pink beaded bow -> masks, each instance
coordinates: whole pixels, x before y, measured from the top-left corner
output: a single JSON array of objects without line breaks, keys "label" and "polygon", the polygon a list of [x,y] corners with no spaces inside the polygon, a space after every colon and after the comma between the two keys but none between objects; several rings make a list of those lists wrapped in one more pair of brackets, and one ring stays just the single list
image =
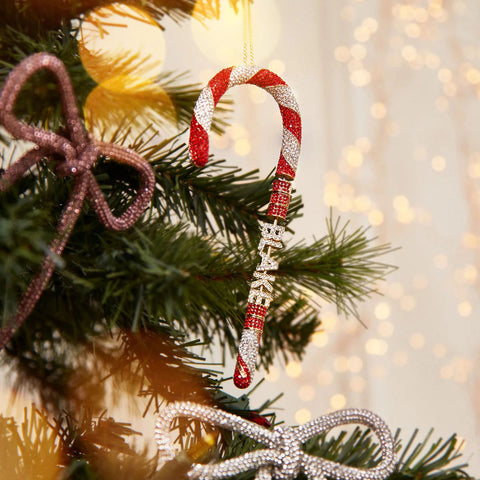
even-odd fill
[{"label": "pink beaded bow", "polygon": [[[24,59],[9,75],[0,94],[0,125],[16,138],[33,142],[37,145],[7,169],[0,178],[0,191],[6,190],[27,171],[43,158],[48,157],[58,162],[56,172],[62,176],[74,176],[73,188],[57,227],[57,234],[50,247],[39,272],[29,285],[18,305],[17,311],[12,325],[0,327],[0,350],[10,340],[15,331],[32,312],[55,268],[54,258],[61,255],[80,213],[84,200],[88,198],[99,219],[107,228],[118,231],[131,227],[139,218],[150,202],[155,183],[154,173],[149,163],[133,151],[123,147],[91,139],[82,122],[77,108],[75,94],[67,71],[61,60],[47,53],[38,53]],[[22,87],[30,76],[41,69],[48,69],[57,77],[65,120],[66,136],[28,125],[18,120],[14,113],[15,103]],[[137,194],[123,214],[117,217],[113,215],[91,170],[99,155],[110,157],[119,163],[131,166],[139,173],[140,186]]]},{"label": "pink beaded bow", "polygon": [[256,365],[257,356],[267,310],[273,298],[272,294],[274,277],[271,272],[278,269],[278,263],[270,257],[272,250],[282,248],[281,241],[286,228],[278,223],[286,219],[290,199],[291,183],[295,176],[300,151],[301,135],[301,121],[298,105],[291,89],[280,77],[268,70],[253,66],[242,65],[225,69],[213,77],[198,98],[191,123],[190,138],[190,158],[195,165],[202,166],[208,162],[209,140],[208,134],[211,126],[214,108],[224,93],[231,87],[242,84],[250,84],[258,86],[270,93],[278,103],[282,117],[283,125],[282,146],[274,180],[267,214],[274,222],[262,224],[261,239],[258,249],[261,260],[253,274],[244,326],[240,342],[234,378],[235,385],[240,388],[246,388],[251,384]]}]

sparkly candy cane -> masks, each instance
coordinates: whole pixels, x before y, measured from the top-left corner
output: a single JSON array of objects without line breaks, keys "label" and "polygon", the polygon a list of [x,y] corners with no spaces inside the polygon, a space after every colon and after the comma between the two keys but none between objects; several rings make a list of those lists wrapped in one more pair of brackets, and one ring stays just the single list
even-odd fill
[{"label": "sparkly candy cane", "polygon": [[257,85],[271,94],[278,103],[282,117],[283,125],[282,147],[272,187],[272,192],[267,214],[273,221],[261,224],[261,238],[258,249],[261,261],[256,267],[250,289],[244,328],[242,333],[234,376],[234,384],[240,388],[246,388],[251,384],[256,365],[257,356],[267,310],[272,299],[273,283],[275,278],[272,272],[278,268],[278,262],[271,258],[271,252],[282,247],[282,238],[286,228],[278,223],[286,218],[290,199],[291,183],[295,176],[300,151],[301,133],[301,121],[298,105],[291,89],[280,77],[268,70],[253,66],[242,65],[225,69],[212,78],[200,94],[195,107],[190,129],[190,158],[195,165],[202,166],[207,163],[209,152],[209,139],[208,134],[211,126],[214,109],[219,100],[228,89],[236,85],[247,84]]}]

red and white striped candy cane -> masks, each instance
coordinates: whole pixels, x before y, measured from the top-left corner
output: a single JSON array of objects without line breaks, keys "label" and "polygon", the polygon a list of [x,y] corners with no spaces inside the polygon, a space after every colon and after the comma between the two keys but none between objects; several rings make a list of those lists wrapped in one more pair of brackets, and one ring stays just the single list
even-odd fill
[{"label": "red and white striped candy cane", "polygon": [[280,224],[286,217],[290,200],[291,182],[295,176],[300,151],[301,135],[301,121],[298,105],[291,89],[280,77],[268,70],[253,66],[243,65],[224,69],[214,76],[203,90],[196,103],[191,123],[189,148],[190,158],[195,165],[202,166],[207,163],[209,154],[209,131],[211,126],[214,109],[219,100],[228,89],[236,85],[247,84],[257,85],[271,94],[278,103],[282,117],[283,125],[282,147],[272,187],[272,192],[267,214],[272,221],[262,223],[261,239],[258,248],[261,259],[254,272],[249,294],[248,303],[244,326],[240,342],[234,377],[235,386],[245,388],[251,384],[256,365],[257,356],[267,310],[273,298],[272,294],[274,277],[273,271],[278,269],[278,264],[271,256],[272,251],[282,247],[282,238],[286,228]]}]

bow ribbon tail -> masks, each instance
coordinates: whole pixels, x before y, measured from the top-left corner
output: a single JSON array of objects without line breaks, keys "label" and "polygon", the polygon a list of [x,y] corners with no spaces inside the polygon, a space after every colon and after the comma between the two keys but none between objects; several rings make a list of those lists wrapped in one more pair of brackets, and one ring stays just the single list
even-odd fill
[{"label": "bow ribbon tail", "polygon": [[258,471],[255,477],[255,480],[272,480],[273,473],[272,471],[272,467],[268,466],[262,466]]},{"label": "bow ribbon tail", "polygon": [[[70,235],[80,213],[87,189],[86,179],[82,179],[75,181],[71,195],[63,211],[62,216],[57,228],[57,234],[49,247],[49,251],[46,255],[38,273],[29,285],[18,304],[16,314],[11,325],[0,327],[0,351],[8,343],[16,331],[33,310],[49,280],[55,268],[55,258],[61,256]],[[43,159],[44,155],[39,151],[38,155]],[[20,160],[25,160],[25,156]],[[29,163],[25,161],[24,165]]]},{"label": "bow ribbon tail", "polygon": [[[261,457],[258,455],[260,451],[248,452],[238,457],[225,460],[217,464],[194,464],[189,474],[190,478],[201,480],[219,480],[234,476],[249,470],[260,469],[255,480],[271,480],[272,476],[272,466],[278,461],[276,452],[272,450],[261,450]],[[257,477],[261,472],[264,477]]]},{"label": "bow ribbon tail", "polygon": [[31,168],[45,156],[45,152],[37,148],[34,148],[26,153],[18,160],[7,168],[0,177],[0,191],[5,191],[9,188]]},{"label": "bow ribbon tail", "polygon": [[87,195],[92,204],[95,211],[101,222],[108,228],[115,231],[125,230],[133,225],[149,205],[155,186],[155,177],[151,165],[137,153],[127,148],[99,141],[94,143],[98,149],[98,153],[109,157],[116,162],[133,168],[139,174],[139,189],[134,199],[122,215],[118,217],[114,216],[109,207],[92,173],[89,171],[89,182]]}]

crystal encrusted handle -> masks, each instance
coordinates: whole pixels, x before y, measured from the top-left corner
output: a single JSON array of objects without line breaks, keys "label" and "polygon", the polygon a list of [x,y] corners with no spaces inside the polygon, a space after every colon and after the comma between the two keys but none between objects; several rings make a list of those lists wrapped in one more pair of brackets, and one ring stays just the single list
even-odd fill
[{"label": "crystal encrusted handle", "polygon": [[284,224],[288,210],[292,182],[295,176],[300,151],[301,137],[301,121],[298,104],[290,87],[278,76],[271,71],[254,66],[243,65],[224,69],[214,76],[202,91],[196,103],[191,123],[189,152],[190,158],[195,165],[202,166],[207,163],[209,154],[209,133],[215,106],[226,90],[236,85],[249,84],[259,86],[271,94],[277,102],[282,116],[283,127],[282,144],[272,189],[267,215],[272,222],[261,224],[261,240],[258,248],[260,259],[253,276],[248,299],[248,304],[243,331],[240,342],[234,377],[235,386],[245,388],[251,384],[256,365],[260,341],[268,308],[273,298],[274,271],[278,268],[278,262],[271,257],[272,252],[282,247],[282,239],[285,229]]}]

